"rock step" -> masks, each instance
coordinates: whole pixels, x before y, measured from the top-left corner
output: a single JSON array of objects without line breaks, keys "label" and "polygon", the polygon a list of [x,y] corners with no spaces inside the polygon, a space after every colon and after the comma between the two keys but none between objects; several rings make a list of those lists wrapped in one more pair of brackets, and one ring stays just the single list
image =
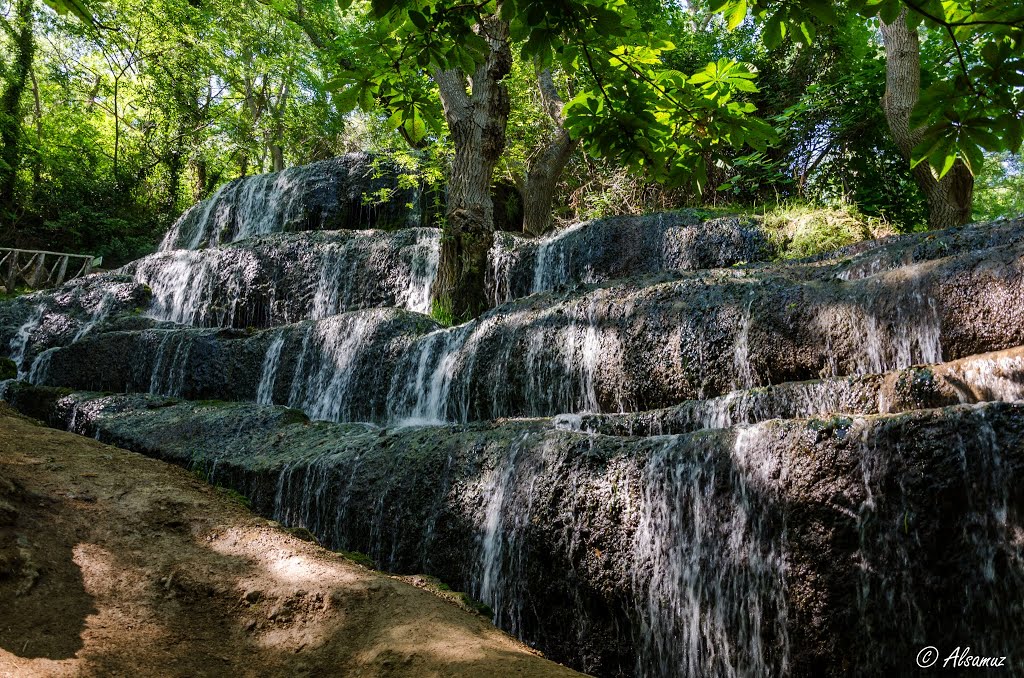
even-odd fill
[{"label": "rock step", "polygon": [[687,433],[703,429],[718,429],[758,423],[772,419],[803,419],[835,415],[857,415],[888,414],[960,404],[991,402],[1011,402],[1024,400],[1024,346],[1008,350],[978,355],[947,363],[912,367],[888,373],[835,378],[784,384],[734,392],[713,399],[689,401],[667,408],[643,412],[616,414],[569,414],[555,416],[555,424],[561,429],[623,436],[649,436]]},{"label": "rock step", "polygon": [[917,364],[937,363],[1024,345],[1024,242],[911,265],[860,280],[797,280],[770,270],[735,271],[669,281],[647,280],[584,288],[567,294],[542,293],[504,306],[468,324],[443,330],[425,316],[396,310],[372,309],[261,332],[150,328],[88,334],[73,345],[52,351],[36,372],[35,382],[84,390],[141,391],[199,399],[258,400],[301,407],[317,418],[386,423],[400,420],[467,421],[586,412],[642,412],[761,386],[834,376],[879,374]]},{"label": "rock step", "polygon": [[680,435],[629,438],[558,430],[548,419],[385,431],[367,425],[311,423],[295,410],[224,403],[193,403],[151,396],[77,394],[17,385],[8,396],[21,410],[102,440],[194,468],[247,496],[257,510],[287,524],[311,529],[328,547],[365,552],[388,571],[430,573],[490,604],[499,625],[540,648],[549,656],[595,675],[670,673],[687,664],[699,675],[885,676],[905,673],[906,662],[924,645],[953,648],[970,636],[973,653],[1010,658],[1011,672],[1024,670],[1024,658],[1014,655],[1024,630],[1024,544],[1018,536],[1024,513],[1024,403],[956,406],[889,415],[785,421]]},{"label": "rock step", "polygon": [[[198,249],[234,242],[260,235],[283,232],[374,228],[389,229],[431,225],[431,197],[418,186],[409,186],[400,180],[398,169],[386,163],[379,163],[368,153],[351,153],[336,158],[285,169],[280,172],[237,179],[221,186],[214,195],[188,209],[167,233],[161,246],[161,250]],[[372,201],[381,196],[387,198],[380,202]]]},{"label": "rock step", "polygon": [[423,313],[429,312],[429,291],[437,271],[440,235],[436,228],[409,228],[390,232],[370,230],[292,233],[260,236],[229,245],[198,250],[161,251],[130,264],[121,270],[152,290],[153,296],[146,314],[154,318],[197,327],[267,328],[312,319],[323,319],[346,311],[379,307],[396,307]]}]

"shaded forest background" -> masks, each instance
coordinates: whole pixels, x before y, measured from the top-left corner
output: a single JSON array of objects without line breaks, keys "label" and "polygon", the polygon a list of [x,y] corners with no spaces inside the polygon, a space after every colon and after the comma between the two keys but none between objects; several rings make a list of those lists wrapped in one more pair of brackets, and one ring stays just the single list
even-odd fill
[{"label": "shaded forest background", "polygon": [[[258,1],[117,0],[100,6],[94,26],[25,0],[0,3],[4,26],[0,73],[5,95],[17,97],[16,117],[2,122],[20,126],[21,149],[11,201],[0,207],[0,245],[103,255],[107,266],[118,265],[153,250],[165,230],[183,210],[228,180],[324,159],[352,151],[370,151],[386,162],[399,164],[410,180],[444,185],[454,150],[444,129],[411,142],[385,110],[354,110],[339,82],[339,55],[356,46],[366,27],[357,20],[303,12],[302,2],[290,6],[298,15]],[[885,55],[877,25],[854,15],[820,27],[811,46],[787,40],[769,49],[749,20],[733,31],[705,2],[674,4],[637,0],[629,3],[649,30],[671,35],[677,49],[664,54],[667,66],[690,74],[723,57],[752,65],[758,89],[744,96],[775,129],[779,140],[761,153],[746,147],[708,163],[708,186],[701,194],[689,187],[668,188],[610,160],[597,160],[575,147],[555,189],[555,224],[618,214],[687,208],[778,213],[812,207],[831,207],[884,230],[907,231],[925,227],[927,208],[907,163],[892,142],[880,102],[886,89]],[[506,145],[495,172],[495,192],[514,194],[541,142],[560,133],[546,109],[534,65],[517,58],[507,79],[511,103]],[[1024,175],[1019,157],[1004,153],[989,157],[975,184],[974,217],[979,220],[1024,213]],[[18,11],[31,6],[32,55],[27,64],[15,46]],[[942,42],[922,41],[925,75],[950,60]],[[552,80],[569,95],[588,86],[589,73],[554,71]],[[24,89],[11,93],[20,63],[28,71]],[[331,40],[329,51],[317,41]]]}]

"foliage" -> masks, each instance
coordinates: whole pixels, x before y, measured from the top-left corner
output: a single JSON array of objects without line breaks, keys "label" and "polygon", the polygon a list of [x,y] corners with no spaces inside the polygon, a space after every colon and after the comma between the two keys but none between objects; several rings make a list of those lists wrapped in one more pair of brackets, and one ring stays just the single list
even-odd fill
[{"label": "foliage", "polygon": [[[921,26],[925,90],[915,121],[928,125],[930,147],[917,149],[942,171],[954,151],[977,172],[977,218],[1020,213],[1019,145],[1023,84],[1019,9],[992,2],[775,0],[667,2],[659,0],[511,0],[469,6],[449,0],[382,0],[338,3],[330,0],[203,0],[53,0],[35,5],[35,60],[19,111],[23,142],[13,211],[0,219],[0,240],[6,244],[98,254],[113,267],[150,250],[180,211],[231,178],[367,149],[414,181],[426,180],[440,194],[450,174],[453,150],[433,77],[439,68],[473,71],[487,49],[476,27],[489,16],[509,21],[515,58],[505,82],[511,102],[505,149],[494,180],[518,186],[538,148],[558,131],[537,91],[536,68],[547,65],[567,103],[567,126],[582,142],[558,181],[556,221],[726,203],[761,210],[774,203],[853,208],[905,232],[924,223],[925,204],[890,136],[879,103],[885,91],[885,65],[877,34],[878,18],[889,20],[904,6]],[[0,27],[0,86],[10,77],[11,31]],[[13,3],[0,0],[0,25],[9,24]]]},{"label": "foliage", "polygon": [[976,176],[984,164],[985,152],[1019,151],[1024,133],[1024,7],[995,0],[968,2],[961,0],[855,0],[843,3],[821,0],[716,0],[714,10],[723,14],[731,28],[742,24],[749,10],[756,18],[766,45],[777,45],[788,35],[805,44],[813,44],[820,26],[835,25],[840,19],[840,9],[846,7],[864,17],[890,23],[898,19],[905,10],[910,28],[923,27],[935,58],[927,67],[931,82],[924,88],[911,121],[912,127],[925,127],[924,137],[913,151],[912,164],[928,161],[943,177],[960,157]]},{"label": "foliage", "polygon": [[850,207],[832,209],[795,204],[777,206],[763,214],[763,224],[767,229],[780,259],[798,259],[816,256],[862,241],[883,237],[894,233],[891,226],[878,218],[866,216]]},{"label": "foliage", "polygon": [[756,92],[753,70],[724,56],[690,76],[666,66],[664,55],[675,47],[668,39],[643,30],[632,8],[620,0],[588,0],[559,4],[531,1],[486,3],[468,8],[462,3],[382,0],[356,8],[344,46],[335,48],[334,61],[348,65],[332,83],[338,90],[339,106],[370,111],[381,108],[389,112],[389,123],[414,145],[445,134],[440,102],[428,76],[452,68],[471,75],[488,53],[488,43],[477,28],[492,17],[508,22],[520,62],[534,68],[559,67],[563,72],[584,74],[574,82],[582,87],[565,109],[567,127],[593,155],[608,158],[652,178],[673,184],[691,182],[700,191],[707,183],[705,156],[718,153],[721,146],[740,147],[746,144],[763,149],[774,137],[774,129],[752,115],[754,108],[742,96]]},{"label": "foliage", "polygon": [[985,166],[978,178],[978,183],[974,198],[974,212],[977,219],[982,221],[1005,217],[1015,218],[1024,217],[1024,164],[1019,157],[1004,153],[992,158]]}]

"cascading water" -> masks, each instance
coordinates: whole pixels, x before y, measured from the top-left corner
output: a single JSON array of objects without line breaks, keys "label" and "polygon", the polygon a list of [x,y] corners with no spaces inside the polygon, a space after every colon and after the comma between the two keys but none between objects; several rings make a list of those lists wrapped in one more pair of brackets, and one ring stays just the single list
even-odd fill
[{"label": "cascading water", "polygon": [[[573,236],[584,228],[587,224],[583,222],[541,240],[538,244],[531,292],[535,293],[553,289],[568,281],[570,273],[570,250],[568,244],[572,244]],[[580,281],[587,282],[588,278],[584,276]]]},{"label": "cascading water", "polygon": [[645,470],[640,522],[634,541],[634,585],[646,594],[639,597],[641,624],[636,675],[737,676],[785,675],[788,658],[785,558],[783,547],[786,538],[773,488],[785,470],[779,458],[764,450],[758,439],[758,428],[738,429],[731,457],[717,457],[715,447],[683,449],[671,438],[653,452]]},{"label": "cascading water", "polygon": [[281,352],[285,342],[285,336],[283,332],[279,332],[275,336],[267,350],[262,366],[261,375],[257,389],[256,400],[257,404],[269,405],[273,404],[273,395],[281,356]]},{"label": "cascading water", "polygon": [[353,378],[358,358],[371,339],[381,319],[378,315],[357,314],[337,317],[328,321],[311,324],[305,335],[288,403],[289,407],[302,409],[313,419],[340,421],[350,421],[354,419],[351,413],[361,395],[354,387]]},{"label": "cascading water", "polygon": [[157,347],[152,371],[149,380],[149,394],[177,397],[181,395],[188,375],[186,367],[189,363],[190,354],[193,348],[196,336],[192,334],[178,334],[168,331],[164,331]]},{"label": "cascading water", "polygon": [[[1024,358],[1014,353],[889,374],[883,372],[1023,344],[1013,325],[997,338],[974,318],[1019,304],[1019,243],[1003,247],[1002,303],[976,294],[986,313],[964,312],[962,289],[986,290],[992,278],[974,254],[940,258],[904,277],[909,244],[894,255],[840,262],[776,263],[697,273],[683,271],[755,260],[763,245],[749,230],[730,224],[694,228],[668,216],[582,224],[537,241],[499,233],[487,276],[500,307],[459,327],[442,328],[425,316],[438,266],[440,235],[434,228],[391,229],[417,223],[420,206],[401,202],[374,231],[337,231],[371,225],[362,183],[349,196],[311,169],[235,181],[192,210],[168,234],[161,252],[124,269],[154,294],[146,318],[128,314],[104,324],[117,300],[84,292],[71,323],[47,306],[17,309],[17,330],[4,335],[22,376],[37,384],[147,391],[162,398],[109,397],[169,427],[217,418],[203,464],[283,522],[307,526],[329,545],[364,550],[388,569],[442,574],[492,607],[498,625],[595,674],[665,676],[784,675],[795,667],[794,647],[820,647],[793,635],[814,605],[844,604],[861,634],[862,665],[879,668],[867,654],[906,624],[908,637],[927,640],[929,599],[916,576],[915,541],[928,538],[921,497],[936,491],[944,506],[968,506],[957,534],[990,600],[1013,598],[1003,573],[1024,572],[1011,478],[1017,465],[1010,414],[951,405],[1024,398]],[[811,567],[821,543],[864,566],[811,603],[797,571],[827,579],[831,570]],[[928,408],[931,420],[966,426],[953,443],[901,439],[888,423]],[[185,405],[170,419],[168,395],[287,405],[323,422],[310,427],[288,410],[247,406],[254,418],[233,420],[236,405]],[[949,458],[933,464],[929,455],[952,446],[970,491],[910,490],[921,478],[949,479]],[[99,434],[91,411],[71,406],[71,427]],[[95,374],[114,346],[139,359]],[[974,594],[964,608],[979,619],[997,616]],[[806,535],[840,522],[820,543]],[[344,171],[368,183],[365,164]],[[556,415],[555,421],[505,419]]]},{"label": "cascading water", "polygon": [[438,230],[416,228],[390,234],[375,231],[281,234],[265,236],[224,247],[156,253],[137,262],[127,269],[153,292],[147,315],[158,320],[203,327],[265,327],[304,320],[317,320],[364,307],[394,306],[422,313],[429,312],[429,292],[437,273],[440,243]]},{"label": "cascading water", "polygon": [[[193,250],[203,245],[210,232],[218,233],[223,222],[223,206],[220,201],[221,196],[231,184],[223,184],[217,190],[207,201],[198,203],[189,208],[167,232],[159,247],[159,251],[168,251],[182,248]],[[179,242],[183,236],[182,229],[190,225],[193,231],[184,235],[189,239],[183,245]]]},{"label": "cascading water", "polygon": [[460,351],[473,329],[472,323],[450,330],[438,330],[421,338],[404,357],[389,390],[389,419],[400,426],[440,425],[446,422],[451,403],[450,394],[458,363],[461,357]]},{"label": "cascading water", "polygon": [[33,332],[37,329],[42,322],[46,308],[45,304],[40,304],[18,329],[10,344],[10,357],[18,368],[18,379],[24,379],[27,375],[31,366],[26,365],[27,352]]},{"label": "cascading water", "polygon": [[216,250],[178,250],[142,260],[134,271],[137,280],[152,289],[152,301],[146,314],[156,319],[192,326],[231,326],[235,321],[236,307],[242,297],[242,292],[255,279],[256,269],[251,260],[246,260],[241,253]]}]

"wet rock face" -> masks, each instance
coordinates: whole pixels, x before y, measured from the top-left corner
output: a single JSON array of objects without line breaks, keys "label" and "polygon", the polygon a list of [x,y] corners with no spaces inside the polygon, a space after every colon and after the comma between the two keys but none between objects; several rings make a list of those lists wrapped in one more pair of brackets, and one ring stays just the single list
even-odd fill
[{"label": "wet rock face", "polygon": [[[499,625],[562,661],[599,676],[904,675],[921,645],[971,644],[976,652],[1005,653],[1024,633],[1021,454],[1024,384],[1024,222],[1002,222],[889,239],[806,260],[779,262],[759,225],[735,219],[702,222],[685,213],[596,221],[537,241],[498,233],[491,260],[490,292],[501,305],[473,322],[445,329],[425,315],[439,235],[435,229],[332,231],[306,208],[318,201],[339,205],[363,158],[332,160],[334,188],[323,188],[325,168],[315,166],[232,184],[168,234],[167,247],[200,247],[159,252],[110,275],[91,276],[54,291],[0,303],[0,354],[11,355],[20,381],[0,384],[8,401],[54,424],[192,467],[252,498],[257,509],[336,547],[364,552],[388,570],[432,573],[490,605]],[[70,389],[128,393],[101,398]],[[404,197],[388,208],[409,216]]]},{"label": "wet rock face", "polygon": [[154,318],[196,327],[271,327],[307,320],[317,320],[360,308],[400,307],[419,312],[429,312],[429,289],[437,270],[440,234],[436,229],[409,228],[393,232],[371,231],[341,231],[325,233],[275,234],[217,248],[159,252],[131,264],[122,270],[153,290],[153,299],[146,314]]},{"label": "wet rock face", "polygon": [[14,396],[89,435],[201,469],[250,498],[258,509],[288,524],[307,527],[329,546],[365,552],[389,571],[431,573],[494,604],[498,622],[559,660],[599,675],[686,675],[895,675],[908,673],[917,650],[928,644],[950,651],[970,638],[975,652],[1012,657],[1024,630],[1024,546],[1018,537],[1024,509],[1024,410],[1020,404],[995,403],[893,415],[768,422],[754,427],[645,438],[566,433],[545,420],[382,431],[370,426],[303,422],[287,410],[223,404],[200,405],[136,396],[39,396],[39,389],[21,387]]},{"label": "wet rock face", "polygon": [[[150,393],[199,399],[242,400],[268,400],[303,408],[318,418],[350,421],[384,419],[388,392],[379,388],[381,373],[399,362],[416,336],[437,327],[425,317],[400,311],[380,309],[260,332],[226,329],[179,329],[162,326],[123,331],[113,331],[81,339],[70,347],[52,352],[34,381],[85,390]],[[347,344],[359,343],[360,361],[346,361],[354,352],[345,350]]]},{"label": "wet rock face", "polygon": [[[369,154],[355,153],[332,159],[288,169],[281,172],[239,179],[225,184],[208,200],[198,203],[183,215],[165,237],[161,250],[193,249],[233,242],[258,235],[280,232],[374,228],[388,229],[428,225],[426,198],[418,188],[404,188],[399,185],[396,169],[375,163]],[[366,197],[378,195],[387,191],[390,199],[378,204],[369,204]]]},{"label": "wet rock face", "polygon": [[[237,342],[232,335],[177,329],[163,331],[158,346],[151,331],[97,337],[55,351],[44,383],[86,389],[133,390],[224,399],[254,399],[252,385],[268,370],[274,371],[271,403],[313,406],[312,415],[337,421],[475,421],[511,416],[549,416],[569,412],[637,412],[725,394],[733,390],[838,375],[877,374],[922,363],[935,363],[1024,344],[1024,243],[962,254],[850,282],[826,276],[810,280],[790,277],[784,269],[727,271],[660,282],[656,279],[587,288],[575,293],[538,295],[499,308],[465,326],[441,330],[428,321],[379,324],[380,309],[345,314],[346,336],[307,335],[306,325],[289,325],[278,331],[291,340],[272,351],[270,332],[255,341]],[[321,407],[295,393],[315,392],[330,382],[334,401],[361,401],[364,388],[372,395],[373,407]],[[275,353],[293,360],[319,360],[278,376]],[[381,340],[404,348],[383,361],[374,346]],[[137,357],[122,369],[108,360],[109,352]],[[158,374],[173,369],[176,379],[140,381],[138,374]],[[91,365],[105,365],[101,381],[93,381]],[[345,375],[352,369],[368,377],[354,382]],[[208,376],[237,374],[226,381]],[[315,359],[307,350],[319,346]]]},{"label": "wet rock face", "polygon": [[751,219],[728,217],[705,221],[686,211],[634,217],[615,217],[585,222],[541,239],[531,239],[499,233],[492,250],[488,275],[489,294],[493,303],[499,304],[537,292],[563,288],[567,285],[597,282],[664,271],[687,271],[727,267],[735,264],[770,259],[774,253],[766,233],[759,223]]},{"label": "wet rock face", "polygon": [[150,297],[149,290],[128,276],[116,274],[96,274],[69,282],[57,290],[23,295],[0,305],[0,352],[6,347],[6,353],[16,365],[19,376],[27,377],[40,355],[51,349],[70,344],[94,332],[102,330],[106,320],[120,315],[138,313],[146,306]]}]

